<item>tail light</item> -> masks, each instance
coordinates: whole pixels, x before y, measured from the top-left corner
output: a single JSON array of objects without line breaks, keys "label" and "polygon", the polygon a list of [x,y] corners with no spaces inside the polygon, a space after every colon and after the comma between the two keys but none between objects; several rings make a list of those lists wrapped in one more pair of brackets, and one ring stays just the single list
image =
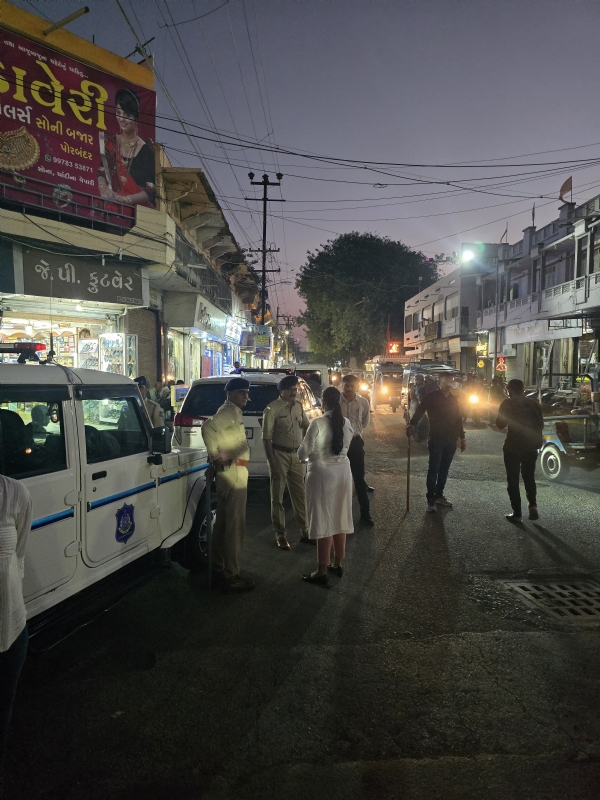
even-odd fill
[{"label": "tail light", "polygon": [[198,416],[180,413],[176,413],[173,424],[177,427],[200,427],[210,418],[208,417]]},{"label": "tail light", "polygon": [[258,421],[261,428],[262,428],[263,420],[263,418],[258,418]]}]

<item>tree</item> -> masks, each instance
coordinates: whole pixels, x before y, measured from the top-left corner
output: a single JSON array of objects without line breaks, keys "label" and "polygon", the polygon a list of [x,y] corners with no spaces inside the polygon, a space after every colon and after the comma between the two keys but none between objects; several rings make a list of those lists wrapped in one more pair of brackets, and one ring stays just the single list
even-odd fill
[{"label": "tree", "polygon": [[311,349],[345,359],[353,356],[362,361],[383,351],[389,321],[392,338],[402,338],[404,327],[404,302],[439,278],[437,264],[401,243],[375,234],[352,232],[330,240],[315,253],[308,253],[307,263],[303,265],[295,286],[307,307],[298,321],[306,327]]}]

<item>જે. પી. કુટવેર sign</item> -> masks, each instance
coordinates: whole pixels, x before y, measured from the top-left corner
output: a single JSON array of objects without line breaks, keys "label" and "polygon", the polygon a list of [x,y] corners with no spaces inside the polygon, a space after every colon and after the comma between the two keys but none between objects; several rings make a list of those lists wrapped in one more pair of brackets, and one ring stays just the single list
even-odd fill
[{"label": "\u0a9c\u0ac7. \u0aaa\u0ac0. \u0a95\u0ac1\u0a9f\u0ab5\u0ac7\u0ab0 sign", "polygon": [[126,211],[132,218],[135,205],[155,207],[155,158],[154,154],[156,99],[154,91],[82,62],[0,26],[0,178],[3,200],[36,207],[40,205],[75,215],[108,220],[106,214],[122,215]]}]

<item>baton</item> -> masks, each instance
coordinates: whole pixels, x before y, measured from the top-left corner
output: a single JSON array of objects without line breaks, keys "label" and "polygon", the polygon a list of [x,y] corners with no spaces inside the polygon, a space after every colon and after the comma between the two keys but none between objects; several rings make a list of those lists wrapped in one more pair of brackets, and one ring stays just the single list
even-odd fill
[{"label": "baton", "polygon": [[411,454],[411,443],[412,435],[408,437],[407,465],[407,475],[406,498],[406,511],[408,512],[410,509],[410,476]]}]

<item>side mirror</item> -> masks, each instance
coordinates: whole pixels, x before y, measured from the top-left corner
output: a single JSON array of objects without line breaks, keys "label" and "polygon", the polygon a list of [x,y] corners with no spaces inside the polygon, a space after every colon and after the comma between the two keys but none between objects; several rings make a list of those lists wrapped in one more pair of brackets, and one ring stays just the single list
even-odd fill
[{"label": "side mirror", "polygon": [[152,440],[151,445],[153,453],[167,454],[171,452],[172,431],[165,426],[161,426],[152,429]]}]

